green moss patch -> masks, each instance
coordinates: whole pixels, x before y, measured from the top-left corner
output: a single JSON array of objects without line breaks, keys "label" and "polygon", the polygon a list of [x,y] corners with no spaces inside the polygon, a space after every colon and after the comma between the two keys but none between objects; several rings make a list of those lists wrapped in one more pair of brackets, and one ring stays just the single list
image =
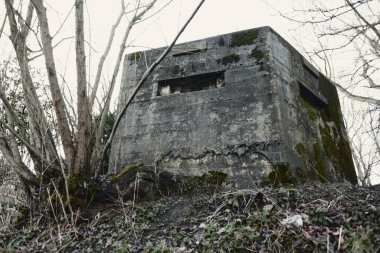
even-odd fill
[{"label": "green moss patch", "polygon": [[111,179],[111,182],[114,183],[118,183],[123,177],[125,175],[130,172],[136,171],[139,168],[145,165],[143,164],[145,163],[141,163],[134,165],[125,167],[115,176]]},{"label": "green moss patch", "polygon": [[71,195],[75,195],[84,188],[88,189],[90,194],[92,195],[96,193],[97,191],[98,190],[96,185],[91,177],[83,175],[74,174],[67,178],[67,181],[68,187],[70,194]]},{"label": "green moss patch", "polygon": [[228,176],[226,173],[218,171],[211,171],[207,174],[205,174],[200,177],[198,177],[199,180],[205,183],[214,185],[219,186],[223,185],[221,184],[225,182],[226,182]]},{"label": "green moss patch", "polygon": [[218,62],[223,64],[224,65],[225,65],[238,62],[240,61],[240,56],[233,53],[229,54],[225,56],[220,60]]},{"label": "green moss patch", "polygon": [[246,31],[233,34],[231,37],[231,46],[234,47],[238,47],[246,45],[250,45],[254,43],[254,40],[256,40],[258,36],[258,31],[256,30],[249,30],[251,31]]},{"label": "green moss patch", "polygon": [[296,183],[296,180],[292,174],[292,170],[289,164],[290,163],[279,163],[275,165],[275,170],[270,173],[269,174],[266,180],[265,179],[262,183],[263,186],[270,185],[278,185],[282,184],[283,185],[292,184]]},{"label": "green moss patch", "polygon": [[305,173],[303,169],[299,167],[297,167],[295,173],[296,171],[296,177],[298,181],[303,183],[307,180],[306,179]]},{"label": "green moss patch", "polygon": [[322,119],[326,122],[330,121],[334,122],[338,130],[342,129],[341,124],[341,111],[338,94],[335,88],[330,82],[330,81],[323,76],[321,76],[320,79],[319,85],[319,89],[322,95],[327,99],[329,106],[324,108],[321,112]]},{"label": "green moss patch", "polygon": [[351,155],[351,150],[348,142],[344,138],[343,136],[338,139],[340,140],[336,140],[330,133],[328,126],[324,127],[320,126],[319,128],[322,140],[323,146],[330,160],[331,160],[338,175],[339,176],[348,180],[353,183],[357,182],[356,172],[355,171],[353,166],[354,166]]},{"label": "green moss patch", "polygon": [[264,56],[264,52],[259,49],[256,48],[252,50],[249,56],[254,58],[258,61],[256,62],[261,62],[263,59],[265,55]]},{"label": "green moss patch", "polygon": [[313,148],[315,156],[315,162],[316,160],[315,168],[317,172],[319,178],[321,182],[326,182],[326,169],[325,162],[320,145],[318,143],[314,143]]},{"label": "green moss patch", "polygon": [[136,53],[132,53],[128,56],[128,60],[131,61],[136,61],[140,59],[142,55],[142,53],[140,52],[134,52]]},{"label": "green moss patch", "polygon": [[[329,106],[321,110],[321,115],[322,119],[325,123],[324,126],[319,126],[320,133],[322,138],[323,146],[329,158],[332,162],[339,177],[344,178],[353,183],[357,183],[357,179],[349,143],[346,141],[346,137],[342,130],[344,126],[342,122],[341,112],[338,94],[335,88],[325,76],[320,76],[319,89],[322,95],[327,99]],[[332,122],[336,125],[331,135],[330,129],[326,122]]]},{"label": "green moss patch", "polygon": [[302,143],[298,143],[295,147],[295,148],[297,152],[302,158],[305,162],[308,162],[309,160],[309,155],[305,147]]},{"label": "green moss patch", "polygon": [[302,98],[300,98],[300,103],[303,108],[305,108],[308,114],[310,119],[314,121],[320,117],[319,115],[319,111],[313,106],[311,105],[306,101]]},{"label": "green moss patch", "polygon": [[221,37],[218,42],[218,46],[222,47],[225,46],[225,40]]}]

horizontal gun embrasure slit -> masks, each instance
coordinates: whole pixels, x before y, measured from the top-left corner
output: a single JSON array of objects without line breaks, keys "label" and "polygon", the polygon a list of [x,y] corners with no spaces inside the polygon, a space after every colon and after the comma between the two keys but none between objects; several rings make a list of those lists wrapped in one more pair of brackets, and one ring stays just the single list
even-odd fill
[{"label": "horizontal gun embrasure slit", "polygon": [[157,96],[165,96],[169,95],[174,94],[184,93],[210,89],[217,88],[224,86],[224,72],[211,72],[213,73],[208,73],[178,78],[163,80],[158,81],[158,89]]},{"label": "horizontal gun embrasure slit", "polygon": [[299,89],[301,98],[303,99],[311,105],[315,107],[316,109],[320,110],[324,108],[324,107],[328,105],[328,101],[321,95],[311,89],[300,82],[299,83]]}]

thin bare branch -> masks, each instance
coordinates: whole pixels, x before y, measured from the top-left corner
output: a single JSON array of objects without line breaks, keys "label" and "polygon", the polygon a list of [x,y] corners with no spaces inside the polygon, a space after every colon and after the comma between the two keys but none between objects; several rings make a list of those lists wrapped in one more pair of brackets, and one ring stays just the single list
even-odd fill
[{"label": "thin bare branch", "polygon": [[[54,49],[62,43],[67,40],[74,39],[75,39],[75,36],[69,36],[71,37],[67,37],[63,38],[55,44],[53,45],[53,49]],[[44,55],[43,50],[35,50],[37,51],[33,51],[33,53],[41,52],[43,52],[30,58],[27,60],[30,62]],[[91,46],[89,42],[85,40],[85,42],[89,47],[92,51],[97,52],[97,50]],[[31,51],[30,49],[29,51]]]},{"label": "thin bare branch", "polygon": [[361,20],[376,34],[379,39],[380,39],[380,33],[376,27],[370,22],[365,18],[364,17],[351,2],[352,1],[346,0],[345,1],[350,7],[353,11],[360,19]]},{"label": "thin bare branch", "polygon": [[4,28],[7,20],[8,15],[6,14],[4,18],[3,22],[0,29],[0,39],[3,33]]},{"label": "thin bare branch", "polygon": [[73,10],[75,6],[75,4],[73,4],[72,7],[68,13],[58,29],[57,30],[53,35],[52,38],[56,38],[54,37],[60,32],[67,20]]},{"label": "thin bare branch", "polygon": [[365,97],[353,94],[343,87],[337,83],[334,83],[334,84],[338,89],[339,90],[345,95],[350,98],[357,101],[375,105],[380,106],[380,100],[368,97]]},{"label": "thin bare branch", "polygon": [[90,111],[92,111],[93,106],[96,95],[98,88],[104,63],[108,55],[111,48],[115,33],[116,29],[120,23],[125,11],[124,5],[122,0],[122,7],[119,15],[116,20],[115,24],[112,26],[106,48],[104,52],[99,61],[95,79],[90,98],[89,103]]},{"label": "thin bare branch", "polygon": [[143,22],[158,14],[159,13],[164,9],[171,3],[175,0],[169,0],[168,2],[159,9],[150,15],[148,16],[143,19],[141,19],[134,24],[137,24]]}]

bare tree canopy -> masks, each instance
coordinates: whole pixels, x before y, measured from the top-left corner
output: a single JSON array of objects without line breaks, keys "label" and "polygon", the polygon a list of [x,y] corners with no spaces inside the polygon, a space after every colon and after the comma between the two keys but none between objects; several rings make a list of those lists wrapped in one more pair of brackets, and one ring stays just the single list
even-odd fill
[{"label": "bare tree canopy", "polygon": [[[347,99],[342,106],[354,159],[358,173],[358,177],[362,185],[371,185],[371,179],[379,177],[378,171],[380,162],[379,135],[380,75],[380,2],[375,0],[306,1],[293,0],[293,12],[280,14],[295,23],[297,32],[304,35],[297,38],[298,44],[313,62],[322,67],[321,71],[335,82],[337,88]],[[311,35],[308,37],[304,34]]]},{"label": "bare tree canopy", "polygon": [[[380,89],[380,77],[379,73],[380,61],[380,48],[379,44],[380,38],[380,5],[379,1],[373,0],[342,0],[340,1],[294,1],[295,8],[292,13],[282,13],[282,15],[298,24],[298,28],[307,30],[315,35],[314,48],[311,50],[305,50],[311,59],[322,64],[322,70],[328,77],[337,81],[340,85],[337,84],[337,88],[351,98],[360,101],[376,105],[380,104],[378,92],[369,92],[372,96],[363,95],[358,88]],[[302,36],[298,41],[301,46],[310,42],[306,37]],[[342,69],[342,66],[346,66],[344,70],[336,73],[336,69]],[[341,65],[334,67],[332,60],[333,58],[336,65]],[[336,59],[341,58],[339,62]],[[353,54],[353,58],[349,57]]]}]

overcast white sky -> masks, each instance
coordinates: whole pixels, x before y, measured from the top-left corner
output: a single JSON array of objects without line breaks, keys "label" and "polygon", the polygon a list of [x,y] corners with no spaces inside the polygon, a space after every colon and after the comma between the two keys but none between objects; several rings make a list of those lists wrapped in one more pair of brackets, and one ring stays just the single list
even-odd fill
[{"label": "overcast white sky", "polygon": [[[277,14],[272,6],[283,11],[291,11],[293,0],[236,0],[232,1],[222,0],[206,0],[201,9],[180,38],[179,42],[189,41],[226,33],[262,26],[271,26],[286,38],[291,40],[288,31],[289,23]],[[139,25],[133,29],[128,41],[132,47],[127,48],[126,52],[131,52],[168,45],[199,2],[194,0],[173,0],[165,9]],[[115,21],[120,9],[120,0],[92,0],[86,2],[86,18],[85,22],[87,39],[91,44],[94,50],[88,52],[87,59],[92,64],[89,73],[91,83],[93,81],[98,61],[105,48],[111,27]],[[74,36],[74,11],[71,11],[75,0],[69,1],[46,0],[45,3],[48,9],[48,16],[51,34],[55,34],[63,22],[65,22],[58,35],[53,38],[53,42],[56,43],[65,38]],[[57,47],[54,52],[57,63],[58,70],[70,87],[75,87],[75,69],[74,38],[66,40]],[[122,36],[117,36],[114,42],[114,48],[105,64],[104,79],[110,79],[120,42]],[[6,37],[2,36],[0,43],[0,59],[9,58],[9,54],[13,52]],[[0,9],[0,21],[4,18],[5,10],[2,5]],[[38,66],[44,66],[42,57],[33,63]],[[125,22],[119,26],[117,32],[121,35],[125,26]],[[158,0],[160,7],[171,0]],[[131,7],[136,0],[125,0],[125,2],[131,2]],[[67,14],[71,15],[66,19]],[[34,49],[38,49],[35,45]]]},{"label": "overcast white sky", "polygon": [[[179,42],[188,41],[260,26],[271,26],[286,38],[290,38],[288,31],[289,24],[282,18],[265,2],[261,0],[236,0],[232,1],[222,0],[207,0],[187,29],[180,38]],[[143,48],[129,47],[128,52],[168,45],[182,25],[187,19],[199,1],[189,0],[174,0],[169,6],[159,13],[133,29],[129,42],[134,46],[139,46]],[[120,10],[120,0],[91,0],[86,3],[86,13],[87,17],[86,22],[87,38],[96,52],[91,52],[88,57],[92,64],[92,73],[96,67],[97,61],[105,47],[110,30]],[[61,73],[66,73],[67,82],[71,83],[71,79],[74,65],[74,52],[73,47],[74,39],[66,40],[55,49],[55,56]],[[72,8],[74,1],[68,1],[46,0],[51,33],[55,33]],[[72,11],[59,34],[53,38],[55,43],[66,37],[74,36],[74,19]],[[284,11],[291,10],[292,0],[269,0],[268,3]],[[3,35],[0,42],[0,53],[2,58],[7,57],[11,51],[5,44],[9,45]],[[110,70],[113,66],[114,58],[120,42],[120,37],[114,41],[115,48],[106,66]],[[0,12],[0,20],[3,20],[5,10],[2,5]],[[161,5],[170,0],[158,0]],[[122,24],[117,31],[122,32],[123,26]]]},{"label": "overcast white sky", "polygon": [[[233,1],[221,0],[206,0],[201,9],[180,38],[179,42],[189,41],[250,28],[269,25],[285,37],[290,38],[288,31],[289,24],[281,17],[265,2],[261,0],[237,0]],[[189,0],[174,0],[169,6],[159,13],[133,29],[129,41],[132,46],[125,51],[131,52],[168,45],[192,12],[199,1]],[[120,0],[114,0],[110,1],[98,0],[87,1],[87,11],[90,18],[86,20],[88,40],[90,40],[93,47],[97,51],[87,55],[92,64],[91,75],[93,79],[98,59],[105,48],[110,29],[113,24],[120,9]],[[50,0],[51,9],[49,17],[54,25],[50,31],[56,31],[72,7],[72,1],[62,1]],[[56,58],[60,63],[61,72],[74,73],[74,64],[66,64],[67,55],[70,55],[69,62],[74,62],[73,40],[67,40],[55,52]],[[106,65],[106,79],[111,75],[116,53],[118,49],[121,37],[114,41],[115,46]],[[60,36],[55,37],[55,42],[64,37],[73,36],[74,30],[72,15],[65,25]],[[267,2],[283,10],[291,10],[292,0],[272,0]],[[75,83],[75,79],[71,81],[72,74],[66,74],[66,81]],[[162,5],[170,0],[158,0]],[[123,26],[119,25],[119,35],[123,30]]]}]

